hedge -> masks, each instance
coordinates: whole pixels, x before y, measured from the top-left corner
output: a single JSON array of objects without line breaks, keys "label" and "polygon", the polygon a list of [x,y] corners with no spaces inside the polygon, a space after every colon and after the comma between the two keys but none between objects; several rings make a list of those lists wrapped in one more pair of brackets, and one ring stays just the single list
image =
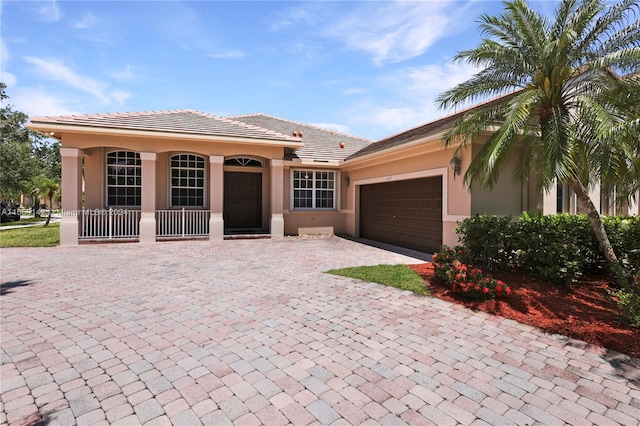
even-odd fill
[{"label": "hedge", "polygon": [[[579,275],[597,273],[609,273],[608,266],[596,238],[589,220],[586,215],[574,215],[564,214],[543,216],[525,213],[515,221],[512,217],[500,217],[488,215],[478,215],[461,221],[456,230],[470,262],[486,269],[518,269],[527,271],[558,284],[568,284]],[[624,267],[630,274],[635,271],[640,271],[640,216],[603,216],[602,220],[614,250]]]}]

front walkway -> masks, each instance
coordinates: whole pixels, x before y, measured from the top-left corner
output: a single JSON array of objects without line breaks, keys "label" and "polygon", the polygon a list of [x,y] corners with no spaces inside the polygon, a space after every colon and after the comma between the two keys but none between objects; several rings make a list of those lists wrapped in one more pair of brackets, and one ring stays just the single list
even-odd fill
[{"label": "front walkway", "polygon": [[334,237],[325,239],[304,239],[95,245],[73,247],[8,249],[0,250],[2,264],[1,385],[0,423],[37,424],[39,416],[49,425],[94,424],[271,424],[438,424],[637,424],[640,417],[640,361],[545,333],[534,328],[427,297],[322,273],[329,268],[368,264],[410,262],[410,258]]}]

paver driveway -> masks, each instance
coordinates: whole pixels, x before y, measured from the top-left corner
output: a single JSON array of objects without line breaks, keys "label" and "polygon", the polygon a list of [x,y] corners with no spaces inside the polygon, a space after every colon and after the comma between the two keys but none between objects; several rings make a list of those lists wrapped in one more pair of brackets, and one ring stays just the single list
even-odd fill
[{"label": "paver driveway", "polygon": [[11,424],[36,423],[40,415],[49,424],[240,424],[437,424],[637,424],[640,417],[639,360],[592,348],[510,321],[411,293],[322,273],[329,268],[366,264],[412,262],[410,258],[334,237],[314,240],[270,240],[97,245],[63,248],[2,250],[2,412],[0,420]]}]

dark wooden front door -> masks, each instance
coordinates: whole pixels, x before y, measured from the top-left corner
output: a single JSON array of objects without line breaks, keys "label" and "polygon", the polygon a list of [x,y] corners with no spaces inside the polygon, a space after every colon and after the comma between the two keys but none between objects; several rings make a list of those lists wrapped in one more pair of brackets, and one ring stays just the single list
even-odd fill
[{"label": "dark wooden front door", "polygon": [[224,212],[223,214],[225,229],[239,229],[262,228],[262,173],[234,172],[224,172]]},{"label": "dark wooden front door", "polygon": [[360,187],[360,237],[430,253],[440,248],[442,241],[442,176],[432,177],[364,185]]}]

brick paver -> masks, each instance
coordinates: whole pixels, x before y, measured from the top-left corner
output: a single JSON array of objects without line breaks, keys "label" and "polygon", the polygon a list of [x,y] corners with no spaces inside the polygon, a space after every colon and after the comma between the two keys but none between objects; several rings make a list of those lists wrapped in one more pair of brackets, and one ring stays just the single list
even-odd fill
[{"label": "brick paver", "polygon": [[640,413],[640,360],[537,330],[531,327],[441,301],[370,283],[324,274],[324,270],[348,266],[420,262],[408,257],[334,237],[314,239],[167,242],[154,244],[116,244],[47,248],[2,249],[0,424],[34,424],[40,419],[51,424],[295,424],[533,424],[638,424]]}]

